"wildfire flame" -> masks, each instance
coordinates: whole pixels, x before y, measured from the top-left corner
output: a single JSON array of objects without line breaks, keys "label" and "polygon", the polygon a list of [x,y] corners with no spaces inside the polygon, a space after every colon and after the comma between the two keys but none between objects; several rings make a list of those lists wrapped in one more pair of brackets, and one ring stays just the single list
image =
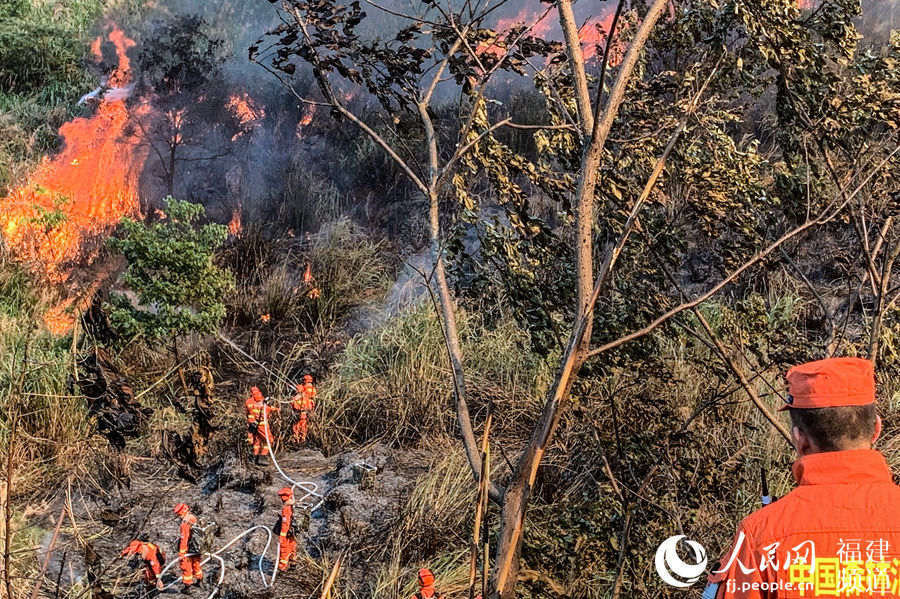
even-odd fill
[{"label": "wildfire flame", "polygon": [[[523,25],[530,27],[529,36],[546,38],[558,20],[557,13],[555,8],[545,13],[524,7],[518,14],[513,17],[499,19],[495,29],[501,36],[515,25]],[[584,60],[599,60],[598,49],[603,47],[612,23],[614,12],[610,6],[604,15],[590,18],[579,30],[579,38],[582,44]],[[610,53],[610,63],[614,66],[620,62],[625,48],[615,41]],[[499,56],[505,53],[505,49],[498,46],[494,43],[480,46],[476,49],[476,53],[488,52]],[[797,0],[801,2],[811,2],[814,0]]]},{"label": "wildfire flame", "polygon": [[238,236],[242,230],[241,215],[241,207],[239,206],[233,210],[232,214],[232,218],[228,224],[228,228],[231,235]]},{"label": "wildfire flame", "polygon": [[296,135],[298,139],[302,139],[303,135],[302,130],[312,123],[316,110],[316,105],[307,105],[304,111],[303,117],[299,121],[296,128]]},{"label": "wildfire flame", "polygon": [[226,103],[226,107],[238,120],[241,130],[231,138],[234,140],[259,125],[259,123],[265,116],[265,110],[261,107],[246,93],[231,95]]},{"label": "wildfire flame", "polygon": [[[119,65],[106,81],[113,89],[96,94],[97,106],[93,116],[73,119],[60,128],[63,149],[54,157],[45,157],[26,182],[14,188],[0,203],[0,233],[16,255],[43,271],[50,281],[59,283],[67,278],[69,265],[76,261],[87,262],[95,255],[90,246],[97,246],[96,240],[105,237],[123,217],[139,214],[138,178],[148,150],[127,129],[132,116],[125,104],[127,86],[131,81],[130,63],[125,52],[135,44],[119,28],[113,28],[106,37],[115,46]],[[95,56],[100,56],[103,37],[92,42],[91,49]],[[61,331],[63,317],[57,314],[53,328]],[[150,111],[144,106],[133,110],[143,113]]]}]

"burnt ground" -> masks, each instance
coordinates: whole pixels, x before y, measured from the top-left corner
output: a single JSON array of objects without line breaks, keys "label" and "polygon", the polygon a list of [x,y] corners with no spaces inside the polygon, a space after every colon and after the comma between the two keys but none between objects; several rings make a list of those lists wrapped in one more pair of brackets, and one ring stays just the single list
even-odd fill
[{"label": "burnt ground", "polygon": [[[71,509],[77,528],[66,521],[46,573],[64,588],[72,584],[90,586],[99,573],[100,588],[116,597],[138,598],[148,596],[139,580],[139,570],[133,570],[119,554],[138,531],[162,548],[169,564],[177,554],[178,522],[171,511],[175,502],[188,502],[206,530],[202,549],[215,551],[253,525],[275,526],[282,506],[276,491],[288,484],[268,461],[259,466],[242,461],[240,447],[208,465],[194,484],[178,475],[178,467],[158,458],[133,458],[127,483],[69,489]],[[287,572],[279,572],[274,587],[263,588],[257,563],[266,543],[266,533],[260,529],[238,541],[221,554],[225,561],[225,575],[217,596],[230,598],[273,596],[286,598],[313,595],[327,574],[319,563],[326,557],[331,564],[344,549],[353,551],[342,582],[353,587],[375,574],[379,564],[368,561],[375,547],[384,547],[392,519],[398,515],[417,477],[424,473],[429,462],[424,450],[398,450],[378,444],[328,457],[310,448],[283,452],[278,462],[293,480],[315,483],[324,499],[307,520],[308,510],[295,509],[295,524],[298,528],[298,557]],[[203,599],[213,591],[219,568],[212,562],[204,566],[205,580],[200,588],[191,589],[185,596]],[[263,570],[270,578],[276,556],[276,535],[263,559]],[[355,465],[363,461],[378,468],[373,488]],[[180,581],[159,596],[175,598],[184,594]],[[167,583],[175,580],[180,570],[175,563],[164,576]],[[42,543],[46,549],[51,535],[46,533]]]}]

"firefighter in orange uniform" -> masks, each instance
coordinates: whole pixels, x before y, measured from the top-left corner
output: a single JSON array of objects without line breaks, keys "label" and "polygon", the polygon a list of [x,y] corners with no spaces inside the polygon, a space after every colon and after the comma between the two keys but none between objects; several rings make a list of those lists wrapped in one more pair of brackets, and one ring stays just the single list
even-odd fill
[{"label": "firefighter in orange uniform", "polygon": [[293,490],[289,487],[284,487],[277,492],[282,501],[283,505],[280,517],[274,529],[279,534],[279,554],[278,569],[283,571],[288,569],[289,562],[296,554],[296,535],[292,525],[293,515],[293,508],[295,501]]},{"label": "firefighter in orange uniform", "polygon": [[784,497],[747,516],[740,525],[733,544],[710,574],[703,599],[761,598],[776,599],[820,596],[895,597],[900,586],[900,573],[891,566],[900,547],[900,488],[892,482],[892,474],[883,455],[872,448],[883,426],[875,410],[875,383],[873,363],[861,358],[832,358],[796,366],[787,372],[788,391],[787,404],[781,410],[790,410],[792,441],[799,456],[792,468],[798,486]]},{"label": "firefighter in orange uniform", "polygon": [[279,411],[279,408],[268,404],[266,398],[262,397],[258,406],[256,425],[253,434],[253,452],[256,464],[260,463],[259,457],[269,455],[269,447],[274,441],[274,437],[271,432],[271,420],[273,412]]},{"label": "firefighter in orange uniform", "polygon": [[303,377],[303,384],[296,385],[297,392],[292,398],[291,406],[298,414],[298,419],[293,428],[293,441],[300,443],[304,443],[307,437],[309,417],[315,408],[316,387],[313,384],[313,377],[308,374]]},{"label": "firefighter in orange uniform", "polygon": [[181,519],[178,549],[183,584],[189,586],[202,580],[203,576],[201,565],[202,558],[199,554],[194,533],[194,526],[198,524],[198,520],[190,511],[189,507],[183,503],[178,503],[172,511]]},{"label": "firefighter in orange uniform", "polygon": [[420,587],[419,591],[412,595],[410,599],[442,599],[443,595],[437,592],[434,586],[435,582],[435,578],[430,569],[423,568],[418,571],[418,582]]},{"label": "firefighter in orange uniform", "polygon": [[258,387],[251,387],[251,396],[245,400],[245,406],[248,428],[247,439],[247,443],[252,446],[254,441],[260,414],[261,405],[263,401],[263,396]]},{"label": "firefighter in orange uniform", "polygon": [[[142,538],[133,540],[122,552],[121,556],[126,556],[133,555],[135,560],[139,559],[143,561],[144,569],[144,582],[150,587],[154,586],[161,591],[165,587],[160,576],[165,560],[165,556],[158,546]],[[137,566],[136,562],[133,567]]]}]

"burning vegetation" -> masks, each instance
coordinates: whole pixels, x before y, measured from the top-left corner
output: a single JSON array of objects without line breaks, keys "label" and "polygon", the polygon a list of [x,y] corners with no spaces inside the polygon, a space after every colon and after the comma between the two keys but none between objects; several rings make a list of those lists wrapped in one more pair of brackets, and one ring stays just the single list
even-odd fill
[{"label": "burning vegetation", "polygon": [[[72,265],[90,262],[98,248],[123,217],[139,215],[140,211],[139,176],[148,151],[129,127],[134,112],[144,114],[151,109],[144,105],[130,106],[126,104],[132,76],[127,51],[134,43],[119,28],[113,28],[106,37],[115,47],[118,64],[103,87],[92,100],[94,115],[74,119],[60,128],[62,148],[59,153],[44,160],[26,182],[14,188],[0,203],[0,227],[9,246],[19,256],[44,272],[51,281],[61,282]],[[99,37],[91,47],[99,58],[103,38]]]},{"label": "burning vegetation", "polygon": [[[0,586],[11,599],[129,598],[199,583],[194,598],[321,596],[395,599],[441,591],[450,599],[486,593],[486,599],[683,596],[654,574],[652,546],[682,530],[717,555],[727,550],[733,525],[755,507],[762,468],[766,497],[787,493],[792,452],[780,413],[781,376],[788,367],[826,354],[869,356],[885,398],[900,394],[900,228],[896,227],[900,165],[900,38],[859,38],[853,2],[809,0],[506,3],[365,3],[324,0],[190,2],[108,3],[127,25],[79,41],[92,69],[66,101],[84,112],[59,127],[59,147],[6,191],[0,206],[0,389],[0,429],[7,484],[2,486]],[[885,458],[900,469],[900,403],[883,402]],[[153,554],[154,546],[170,559],[131,567],[122,557]],[[881,3],[879,21],[893,22]]]}]

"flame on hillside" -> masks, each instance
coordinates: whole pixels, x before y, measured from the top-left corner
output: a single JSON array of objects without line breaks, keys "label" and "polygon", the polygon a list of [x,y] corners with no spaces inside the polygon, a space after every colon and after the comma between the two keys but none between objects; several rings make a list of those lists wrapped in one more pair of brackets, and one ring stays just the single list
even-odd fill
[{"label": "flame on hillside", "polygon": [[237,236],[241,233],[242,229],[242,223],[241,219],[242,209],[240,205],[234,209],[232,213],[232,217],[228,224],[228,229],[231,235]]},{"label": "flame on hillside", "polygon": [[303,116],[299,121],[296,128],[296,135],[298,139],[303,139],[303,129],[311,124],[315,115],[317,106],[310,104],[305,107]]},{"label": "flame on hillside", "polygon": [[226,103],[226,107],[235,117],[239,122],[241,130],[231,138],[234,140],[258,126],[260,121],[265,117],[265,110],[260,106],[246,93],[242,93],[231,96]]},{"label": "flame on hillside", "polygon": [[[129,130],[132,115],[125,104],[131,79],[130,63],[125,52],[135,44],[119,28],[113,28],[106,37],[114,45],[118,58],[118,66],[103,86],[89,96],[97,104],[93,116],[74,119],[61,127],[62,149],[56,156],[45,157],[27,181],[16,187],[0,203],[0,231],[10,249],[19,257],[45,273],[49,280],[58,283],[66,280],[71,263],[90,261],[96,254],[99,239],[104,238],[125,216],[136,216],[139,212],[138,179],[147,151]],[[52,328],[59,332],[65,328],[63,315],[59,314],[52,318]],[[95,56],[100,56],[103,38],[97,38],[90,47]],[[136,111],[144,113],[150,109],[139,107]]]},{"label": "flame on hillside", "polygon": [[[558,14],[555,8],[549,11],[537,11],[524,7],[518,14],[512,17],[499,19],[494,29],[499,35],[498,41],[506,39],[504,34],[514,27],[523,25],[528,28],[527,35],[546,39],[558,22]],[[599,60],[598,47],[602,49],[611,25],[614,13],[613,7],[609,7],[604,15],[590,18],[579,30],[579,39],[581,40],[584,59],[588,61],[594,59]],[[495,43],[479,46],[476,50],[476,54],[486,52],[501,56],[506,52],[505,48],[499,46]],[[619,63],[624,49],[615,44],[610,53],[610,62],[614,65]]]}]

